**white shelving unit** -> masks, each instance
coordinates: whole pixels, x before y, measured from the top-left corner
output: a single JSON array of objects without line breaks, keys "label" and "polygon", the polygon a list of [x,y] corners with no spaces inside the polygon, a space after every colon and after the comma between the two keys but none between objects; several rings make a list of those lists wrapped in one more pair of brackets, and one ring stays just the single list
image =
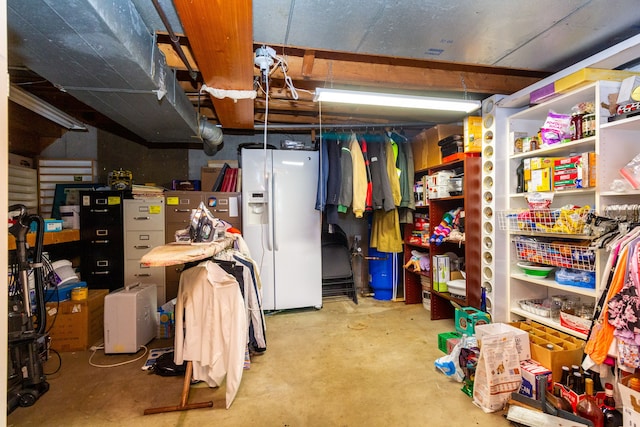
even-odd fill
[{"label": "white shelving unit", "polygon": [[[587,206],[594,212],[600,214],[606,206],[611,204],[640,202],[640,190],[621,193],[610,191],[611,182],[621,177],[618,171],[640,151],[640,116],[608,123],[610,114],[601,104],[609,104],[608,95],[618,93],[619,82],[599,81],[581,87],[543,103],[510,115],[506,122],[508,139],[502,148],[507,152],[507,195],[506,211],[498,213],[497,226],[504,231],[509,246],[507,267],[508,271],[506,290],[508,308],[511,320],[529,319],[584,339],[587,335],[565,327],[550,317],[542,316],[521,308],[519,302],[523,300],[550,298],[555,295],[570,295],[579,297],[581,301],[594,303],[606,283],[601,283],[602,269],[607,256],[605,250],[593,250],[594,258],[584,265],[569,265],[572,267],[595,272],[597,288],[593,289],[559,284],[555,281],[553,273],[545,279],[527,277],[517,265],[522,259],[522,252],[518,252],[516,242],[520,236],[550,238],[560,245],[566,242],[568,251],[588,241],[589,237],[579,231],[574,234],[566,234],[562,232],[540,232],[523,227],[513,226],[513,217],[505,220],[508,215],[528,208],[524,193],[516,193],[517,181],[516,170],[524,158],[567,156],[574,154],[592,151],[596,153],[596,187],[555,192],[551,210],[567,205]],[[593,102],[596,108],[596,134],[576,141],[542,148],[534,151],[514,154],[512,136],[519,131],[534,136],[544,123],[549,111],[570,114],[573,107],[582,102]],[[548,260],[551,265],[562,265]]]}]

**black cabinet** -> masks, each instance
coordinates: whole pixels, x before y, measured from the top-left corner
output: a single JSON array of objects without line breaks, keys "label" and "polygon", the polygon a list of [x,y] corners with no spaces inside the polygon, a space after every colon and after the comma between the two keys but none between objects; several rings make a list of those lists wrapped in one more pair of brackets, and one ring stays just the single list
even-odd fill
[{"label": "black cabinet", "polygon": [[82,280],[87,282],[89,289],[108,289],[112,291],[124,286],[124,248],[123,225],[123,201],[126,194],[121,191],[109,190],[107,191],[82,191],[80,197],[80,233],[81,243],[83,248],[80,267]]}]

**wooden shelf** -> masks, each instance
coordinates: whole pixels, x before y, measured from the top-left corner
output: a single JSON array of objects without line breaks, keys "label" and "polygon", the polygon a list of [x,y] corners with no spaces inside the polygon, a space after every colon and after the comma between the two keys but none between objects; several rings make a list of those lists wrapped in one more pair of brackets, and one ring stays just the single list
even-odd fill
[{"label": "wooden shelf", "polygon": [[[467,294],[466,298],[453,297],[448,293],[439,292],[429,289],[432,295],[431,304],[431,316],[432,320],[450,318],[454,316],[454,308],[450,301],[454,301],[461,305],[479,308],[481,301],[481,228],[482,206],[481,160],[480,156],[467,156],[463,159],[432,167],[427,169],[416,171],[416,181],[421,176],[445,169],[462,168],[464,172],[463,187],[463,195],[433,199],[429,199],[428,209],[430,220],[430,226],[429,235],[433,234],[434,229],[440,222],[443,215],[450,210],[461,206],[465,211],[465,241],[455,241],[445,240],[441,244],[417,245],[408,242],[414,225],[409,224],[405,225],[404,234],[404,260],[405,264],[411,257],[411,250],[416,248],[428,249],[431,257],[448,252],[454,252],[465,258]],[[419,290],[423,290],[421,276],[431,277],[430,272],[416,272],[405,268],[404,275],[404,282],[407,292],[415,293]],[[416,300],[406,302],[421,302]]]},{"label": "wooden shelf", "polygon": [[[65,229],[58,232],[44,232],[44,246],[56,244],[79,241],[80,237],[80,230],[74,229]],[[14,235],[9,234],[8,243],[8,250],[16,250],[16,245]],[[27,242],[32,247],[35,245],[36,233],[27,233]]]}]

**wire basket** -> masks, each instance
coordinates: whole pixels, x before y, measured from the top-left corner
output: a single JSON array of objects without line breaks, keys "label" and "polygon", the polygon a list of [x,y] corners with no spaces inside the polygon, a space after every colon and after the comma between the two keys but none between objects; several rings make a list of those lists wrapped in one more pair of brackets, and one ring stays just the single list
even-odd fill
[{"label": "wire basket", "polygon": [[595,264],[596,254],[595,249],[587,245],[571,244],[560,242],[544,242],[532,238],[518,237],[514,242],[516,253],[516,258],[519,260],[565,268],[569,268],[587,271],[595,271]]},{"label": "wire basket", "polygon": [[498,216],[500,229],[513,232],[528,232],[551,233],[580,235],[584,234],[588,234],[587,220],[594,211],[588,207],[580,208],[568,208],[564,207],[556,209],[541,209],[537,210],[527,209],[514,210],[501,212]]}]

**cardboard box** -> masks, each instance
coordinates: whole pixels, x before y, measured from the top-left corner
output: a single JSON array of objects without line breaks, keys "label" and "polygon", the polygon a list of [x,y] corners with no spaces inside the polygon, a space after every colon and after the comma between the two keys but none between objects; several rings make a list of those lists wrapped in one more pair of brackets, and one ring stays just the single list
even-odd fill
[{"label": "cardboard box", "polygon": [[592,188],[596,187],[597,181],[596,177],[597,171],[596,165],[597,161],[595,152],[588,152],[588,171],[589,183],[589,187]]},{"label": "cardboard box", "polygon": [[432,286],[435,291],[440,292],[448,292],[447,283],[450,279],[450,259],[448,255],[434,255],[432,262],[432,269],[433,275]]},{"label": "cardboard box", "polygon": [[560,325],[576,331],[583,334],[587,335],[590,331],[592,322],[590,320],[577,316],[566,313],[561,311],[560,316]]},{"label": "cardboard box", "polygon": [[214,160],[216,161],[209,160],[206,167],[201,167],[201,187],[202,191],[212,191],[214,185],[225,163],[232,168],[238,168],[238,160]]},{"label": "cardboard box", "polygon": [[628,77],[640,75],[640,73],[628,71],[615,70],[591,68],[584,68],[580,70],[555,81],[555,92],[560,93],[565,92],[574,88],[599,80],[622,81]]},{"label": "cardboard box", "polygon": [[104,323],[104,299],[109,290],[99,289],[90,289],[87,300],[77,301],[64,301],[46,304],[47,318],[47,325],[53,325],[49,332],[51,337],[51,347],[59,352],[82,351],[86,350],[90,347],[103,339]]},{"label": "cardboard box", "polygon": [[622,82],[618,93],[617,102],[618,105],[636,102],[640,101],[640,94],[638,90],[640,86],[640,77],[636,76],[632,76],[625,78]]},{"label": "cardboard box", "polygon": [[483,337],[490,335],[513,336],[515,340],[520,362],[521,361],[528,360],[532,358],[532,357],[528,332],[509,324],[501,323],[490,323],[476,326],[475,330],[476,338],[481,342]]},{"label": "cardboard box", "polygon": [[535,360],[552,371],[553,381],[559,382],[562,375],[562,366],[580,365],[584,354],[583,349],[585,345],[584,341],[563,332],[532,322],[528,323],[522,322],[512,322],[511,325],[529,333],[529,337],[531,353],[531,359]]},{"label": "cardboard box", "polygon": [[456,308],[455,313],[455,326],[457,332],[470,336],[476,334],[476,326],[485,325],[491,322],[490,318],[488,314],[472,307],[464,307],[461,309]]},{"label": "cardboard box", "polygon": [[544,168],[540,169],[531,169],[531,178],[527,184],[527,188],[528,192],[544,192],[551,191],[552,185],[552,168]]},{"label": "cardboard box", "polygon": [[519,393],[525,396],[536,400],[540,400],[541,396],[546,390],[539,390],[537,386],[539,378],[546,377],[547,388],[551,386],[552,380],[552,372],[548,369],[536,361],[530,359],[528,360],[521,360],[520,365],[522,378],[522,382],[520,388]]},{"label": "cardboard box", "polygon": [[[555,190],[570,189],[584,188],[585,177],[588,177],[588,154],[587,153],[579,155],[559,158],[553,161],[553,187]],[[588,178],[587,179],[587,186],[588,184]]]},{"label": "cardboard box", "polygon": [[628,386],[629,380],[638,375],[630,375],[621,379],[620,383],[618,383],[618,388],[621,398],[621,402],[616,403],[622,403],[623,427],[631,427],[640,425],[640,392],[636,392]]},{"label": "cardboard box", "polygon": [[464,118],[463,125],[463,141],[464,152],[466,153],[470,152],[475,153],[481,152],[482,140],[482,117],[478,116],[469,116]]},{"label": "cardboard box", "polygon": [[412,144],[414,163],[414,169],[417,171],[440,165],[442,163],[440,147],[438,145],[439,141],[449,136],[456,134],[463,134],[463,125],[439,124],[423,131],[414,137]]}]

